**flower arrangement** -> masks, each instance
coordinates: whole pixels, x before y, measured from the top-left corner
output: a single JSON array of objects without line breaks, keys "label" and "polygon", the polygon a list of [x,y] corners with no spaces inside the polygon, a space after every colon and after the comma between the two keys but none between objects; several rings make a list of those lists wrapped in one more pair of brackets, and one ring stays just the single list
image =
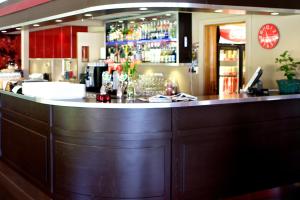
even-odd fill
[{"label": "flower arrangement", "polygon": [[136,73],[138,64],[141,62],[137,60],[134,60],[132,61],[127,58],[128,59],[121,59],[121,64],[123,73],[127,74],[130,77],[134,77]]}]

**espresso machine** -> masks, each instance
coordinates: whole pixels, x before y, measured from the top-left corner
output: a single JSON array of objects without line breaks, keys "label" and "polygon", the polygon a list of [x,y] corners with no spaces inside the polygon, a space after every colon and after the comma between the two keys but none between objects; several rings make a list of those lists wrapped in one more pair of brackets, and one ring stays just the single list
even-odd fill
[{"label": "espresso machine", "polygon": [[88,63],[87,67],[86,68],[86,75],[85,77],[86,91],[91,92],[99,92],[102,84],[102,74],[104,71],[108,71],[108,66],[105,62],[104,60],[99,60],[96,62]]}]

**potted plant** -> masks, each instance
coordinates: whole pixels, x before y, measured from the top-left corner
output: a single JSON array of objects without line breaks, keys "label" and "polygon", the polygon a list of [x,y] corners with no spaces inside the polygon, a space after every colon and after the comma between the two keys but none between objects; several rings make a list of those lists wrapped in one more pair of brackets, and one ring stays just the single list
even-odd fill
[{"label": "potted plant", "polygon": [[276,57],[275,63],[277,63],[280,65],[278,69],[278,70],[283,72],[286,79],[277,80],[278,87],[281,94],[291,94],[300,93],[300,81],[299,79],[295,79],[296,75],[296,71],[298,66],[300,63],[299,61],[296,62],[291,56],[288,51],[284,51],[277,59]]}]

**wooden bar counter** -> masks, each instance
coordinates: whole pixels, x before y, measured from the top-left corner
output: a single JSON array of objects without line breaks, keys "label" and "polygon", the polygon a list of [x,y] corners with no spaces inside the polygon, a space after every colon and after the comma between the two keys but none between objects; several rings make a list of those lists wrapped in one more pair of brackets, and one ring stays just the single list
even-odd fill
[{"label": "wooden bar counter", "polygon": [[[221,199],[230,196],[293,183],[300,182],[300,95],[277,95],[261,97],[250,97],[239,95],[227,98],[215,97],[201,97],[198,101],[178,103],[157,103],[125,102],[97,103],[92,99],[62,101],[56,100],[38,99],[2,91],[0,95],[1,107],[1,159],[0,171],[3,164],[31,183],[40,191],[44,192],[50,199],[84,199],[177,200]],[[31,199],[40,199],[33,195]],[[12,187],[6,190],[13,191]]]}]

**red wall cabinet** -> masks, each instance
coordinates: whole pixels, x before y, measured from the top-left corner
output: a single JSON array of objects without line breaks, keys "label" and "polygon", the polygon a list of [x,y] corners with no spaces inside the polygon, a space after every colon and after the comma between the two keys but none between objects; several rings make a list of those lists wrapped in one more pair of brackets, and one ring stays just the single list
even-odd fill
[{"label": "red wall cabinet", "polygon": [[62,58],[62,37],[61,28],[54,28],[56,29],[52,29],[53,33],[53,37],[54,39],[53,44],[54,58]]},{"label": "red wall cabinet", "polygon": [[62,57],[65,58],[72,58],[72,46],[71,42],[72,44],[71,31],[71,27],[69,26],[65,26],[67,27],[63,27],[61,28],[62,38]]},{"label": "red wall cabinet", "polygon": [[44,32],[44,50],[45,48],[44,57],[47,58],[54,58],[54,29],[51,29]]},{"label": "red wall cabinet", "polygon": [[36,57],[39,58],[45,58],[45,42],[44,33],[46,32],[42,31],[37,31],[36,34],[36,41],[35,45],[36,51]]},{"label": "red wall cabinet", "polygon": [[36,32],[30,32],[29,37],[29,57],[32,58],[37,58],[36,55]]},{"label": "red wall cabinet", "polygon": [[87,32],[89,28],[80,26],[66,26],[62,27],[44,30],[42,31],[30,32],[29,41],[30,39],[29,57],[32,58],[77,58],[77,32]]}]

